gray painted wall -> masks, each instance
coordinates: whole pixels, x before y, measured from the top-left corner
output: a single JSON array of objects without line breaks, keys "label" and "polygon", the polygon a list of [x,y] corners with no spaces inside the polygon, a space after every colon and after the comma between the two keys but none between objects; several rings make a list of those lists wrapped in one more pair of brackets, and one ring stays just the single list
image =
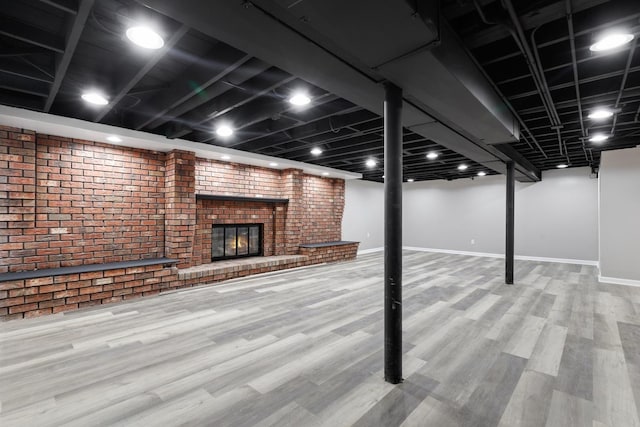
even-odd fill
[{"label": "gray painted wall", "polygon": [[345,184],[345,206],[342,227],[342,240],[360,241],[359,250],[379,248],[384,247],[384,230],[383,226],[384,214],[384,199],[383,184],[365,181],[355,180],[347,180]]},{"label": "gray painted wall", "polygon": [[[500,254],[504,253],[505,218],[505,176],[489,176],[473,180],[437,181],[405,183],[403,187],[403,245],[427,248]],[[542,181],[537,183],[516,183],[516,254],[525,256],[596,261],[598,257],[598,201],[598,191],[597,180],[589,178],[589,168],[573,168],[545,172]],[[359,181],[347,181],[345,217],[343,221],[343,239],[362,241],[361,249],[383,246],[383,184]]]},{"label": "gray painted wall", "polygon": [[607,151],[602,153],[599,177],[600,185],[600,275],[606,277],[630,280],[640,280],[640,147],[630,149]]}]

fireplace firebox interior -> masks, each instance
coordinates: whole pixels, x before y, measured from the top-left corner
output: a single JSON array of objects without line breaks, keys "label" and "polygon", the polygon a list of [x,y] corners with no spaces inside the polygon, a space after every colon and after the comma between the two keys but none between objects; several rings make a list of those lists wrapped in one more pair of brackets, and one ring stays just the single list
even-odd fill
[{"label": "fireplace firebox interior", "polygon": [[223,225],[213,225],[212,232],[212,261],[254,256],[261,256],[263,252],[262,240],[263,240],[263,224],[225,224]]}]

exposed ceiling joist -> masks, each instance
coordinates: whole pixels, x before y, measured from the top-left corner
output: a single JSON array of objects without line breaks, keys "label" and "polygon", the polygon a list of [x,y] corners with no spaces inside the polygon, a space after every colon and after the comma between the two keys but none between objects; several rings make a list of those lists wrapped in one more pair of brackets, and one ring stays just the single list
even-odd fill
[{"label": "exposed ceiling joist", "polygon": [[218,97],[233,89],[270,68],[270,66],[257,58],[246,56],[239,60],[228,68],[228,73],[211,85],[205,90],[197,92],[197,96],[191,97],[187,100],[152,122],[148,127],[154,129],[166,123],[174,120],[179,122],[184,125],[187,124],[179,117],[192,112]]},{"label": "exposed ceiling joist", "polygon": [[[172,110],[190,99],[204,92],[212,85],[251,59],[249,55],[225,45],[216,47],[198,59],[186,70],[172,82],[171,86],[154,97],[145,105],[140,106],[141,113],[131,112],[134,116],[131,121],[131,126],[137,130],[144,128]],[[193,83],[185,85],[185,81]]]},{"label": "exposed ceiling joist", "polygon": [[108,105],[102,108],[92,121],[99,122],[114,108],[118,105],[118,104],[140,81],[167,53],[171,49],[177,44],[188,31],[190,29],[185,25],[183,25],[173,33],[170,39],[166,42],[162,48],[157,50],[139,70],[132,76],[126,79],[126,83],[121,88],[115,96],[110,101]]},{"label": "exposed ceiling joist", "polygon": [[74,15],[79,13],[79,9],[78,0],[40,0],[41,2],[49,5],[55,8]]},{"label": "exposed ceiling joist", "polygon": [[[556,2],[544,7],[520,16],[520,20],[522,25],[525,30],[531,30],[535,28],[564,16],[566,13],[564,2]],[[502,25],[493,25],[465,39],[465,44],[472,49],[489,44],[494,42],[511,36],[508,30]],[[608,2],[610,0],[572,0],[572,6],[574,13]]]},{"label": "exposed ceiling joist", "polygon": [[63,53],[65,48],[64,41],[60,38],[52,35],[38,28],[17,21],[5,15],[0,15],[0,34],[26,43],[59,53]]},{"label": "exposed ceiling joist", "polygon": [[87,20],[93,7],[94,0],[81,0],[79,8],[71,26],[67,36],[65,50],[61,57],[56,59],[57,64],[54,81],[53,81],[46,100],[43,111],[49,112],[55,100],[66,74],[85,26]]}]

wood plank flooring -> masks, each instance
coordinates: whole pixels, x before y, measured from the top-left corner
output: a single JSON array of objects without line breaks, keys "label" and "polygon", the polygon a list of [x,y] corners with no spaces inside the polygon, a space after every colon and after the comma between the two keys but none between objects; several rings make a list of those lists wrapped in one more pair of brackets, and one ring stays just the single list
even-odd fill
[{"label": "wood plank flooring", "polygon": [[138,426],[502,426],[579,426],[640,427],[640,288],[597,283],[594,267],[521,261],[516,262],[516,285],[503,285],[503,260],[433,253],[406,252],[404,260],[404,384],[394,386],[383,382],[383,253],[364,255],[351,262],[285,271],[53,316],[0,323],[0,426],[86,426],[109,425]]}]

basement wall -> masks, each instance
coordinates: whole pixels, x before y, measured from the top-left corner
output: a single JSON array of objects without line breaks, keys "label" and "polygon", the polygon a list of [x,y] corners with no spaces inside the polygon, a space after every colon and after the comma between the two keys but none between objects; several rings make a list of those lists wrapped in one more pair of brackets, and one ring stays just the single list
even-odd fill
[{"label": "basement wall", "polygon": [[[441,250],[493,254],[504,254],[505,229],[505,176],[488,176],[482,178],[447,181],[430,181],[403,184],[403,246]],[[590,168],[573,168],[565,170],[545,171],[541,183],[516,183],[515,232],[515,248],[517,256],[533,257],[591,263],[598,262],[598,243],[597,180],[589,178]],[[361,241],[361,249],[383,246],[383,184],[348,181],[346,185],[346,202],[343,229],[345,239]],[[367,233],[377,239],[367,238]]]},{"label": "basement wall", "polygon": [[600,240],[600,271],[601,281],[616,283],[640,285],[640,147],[620,150],[606,151],[602,153],[599,178]]}]

